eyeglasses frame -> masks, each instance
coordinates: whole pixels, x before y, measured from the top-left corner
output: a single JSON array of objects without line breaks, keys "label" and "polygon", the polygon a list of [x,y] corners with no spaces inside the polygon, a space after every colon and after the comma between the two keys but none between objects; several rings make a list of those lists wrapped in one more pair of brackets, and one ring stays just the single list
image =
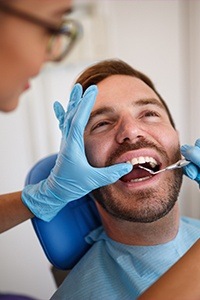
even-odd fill
[{"label": "eyeglasses frame", "polygon": [[[61,22],[58,26],[52,24],[35,16],[29,14],[25,12],[14,9],[12,7],[5,5],[0,2],[0,11],[10,14],[23,19],[34,24],[41,26],[47,29],[52,36],[50,39],[50,42],[52,38],[53,40],[53,36],[60,35],[65,35],[70,37],[71,38],[71,42],[70,44],[64,53],[57,59],[53,60],[54,61],[61,61],[70,51],[71,50],[78,39],[82,34],[82,28],[81,24],[77,21],[70,19],[66,19]],[[77,31],[72,33],[69,29],[68,31],[66,26],[68,23],[73,24],[74,24],[77,29]]]}]

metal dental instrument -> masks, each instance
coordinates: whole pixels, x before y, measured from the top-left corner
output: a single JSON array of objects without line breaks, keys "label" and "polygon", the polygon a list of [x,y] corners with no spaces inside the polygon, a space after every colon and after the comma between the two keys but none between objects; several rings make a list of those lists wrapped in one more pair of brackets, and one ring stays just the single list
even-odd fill
[{"label": "metal dental instrument", "polygon": [[181,168],[189,164],[191,162],[185,159],[182,159],[178,161],[177,162],[158,171],[154,171],[145,167],[144,167],[140,165],[138,167],[145,170],[149,172],[150,174],[155,175],[162,172],[169,170],[173,170],[179,168]]}]

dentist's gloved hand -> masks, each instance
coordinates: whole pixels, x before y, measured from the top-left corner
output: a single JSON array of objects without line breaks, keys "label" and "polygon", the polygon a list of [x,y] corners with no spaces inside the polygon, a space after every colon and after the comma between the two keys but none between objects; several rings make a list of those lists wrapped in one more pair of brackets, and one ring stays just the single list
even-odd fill
[{"label": "dentist's gloved hand", "polygon": [[194,146],[187,145],[183,145],[181,148],[181,152],[187,160],[191,161],[192,162],[183,168],[184,172],[184,174],[188,176],[189,178],[195,180],[199,185],[200,183],[200,139],[197,139]]},{"label": "dentist's gloved hand", "polygon": [[82,87],[80,84],[76,84],[73,89],[71,94],[67,112],[66,113],[59,101],[54,104],[54,109],[56,116],[59,121],[59,125],[62,135],[61,145],[55,165],[48,178],[35,185],[27,185],[22,192],[22,200],[27,207],[32,211],[34,215],[43,220],[50,221],[66,204],[87,194],[96,188],[110,184],[118,180],[118,179],[132,170],[132,164],[124,163],[102,168],[97,168],[93,167],[89,164],[85,155],[84,142],[84,130],[87,123],[98,92],[97,87],[93,85],[88,88],[82,96]]}]

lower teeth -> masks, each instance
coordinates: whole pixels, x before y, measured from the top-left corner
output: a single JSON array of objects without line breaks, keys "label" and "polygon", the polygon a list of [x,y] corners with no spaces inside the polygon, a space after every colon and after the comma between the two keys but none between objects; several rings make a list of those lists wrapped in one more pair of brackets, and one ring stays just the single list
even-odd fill
[{"label": "lower teeth", "polygon": [[146,180],[152,177],[153,176],[146,176],[148,177],[139,178],[130,180],[130,182],[138,182]]}]

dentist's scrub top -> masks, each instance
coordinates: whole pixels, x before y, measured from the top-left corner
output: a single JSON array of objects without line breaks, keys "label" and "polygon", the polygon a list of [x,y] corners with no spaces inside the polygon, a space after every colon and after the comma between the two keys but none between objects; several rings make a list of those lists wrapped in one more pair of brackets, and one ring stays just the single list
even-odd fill
[{"label": "dentist's scrub top", "polygon": [[123,300],[127,299],[134,300],[146,289],[153,283],[177,261],[200,237],[200,221],[186,217],[181,219],[179,230],[175,239],[167,243],[154,246],[131,246],[119,243],[114,241],[108,237],[102,227],[95,230],[87,237],[87,241],[94,244],[90,249],[68,275],[65,280],[51,299],[54,300],[60,300],[64,299],[71,300],[100,300],[104,299],[109,300]]}]

